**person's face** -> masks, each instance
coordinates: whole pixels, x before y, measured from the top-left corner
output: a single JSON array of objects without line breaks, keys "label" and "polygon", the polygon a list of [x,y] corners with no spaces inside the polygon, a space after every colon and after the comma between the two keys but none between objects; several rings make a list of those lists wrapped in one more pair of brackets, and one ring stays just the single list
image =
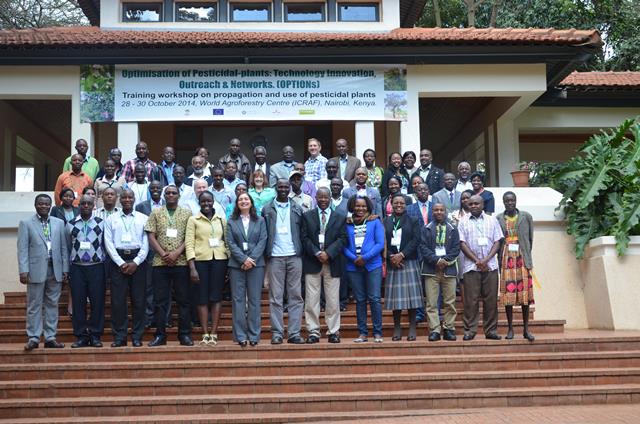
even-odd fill
[{"label": "person's face", "polygon": [[471,169],[469,164],[465,162],[459,164],[458,169],[458,174],[459,178],[466,181],[470,175]]},{"label": "person's face", "polygon": [[85,156],[88,150],[88,143],[84,140],[78,140],[75,145],[76,150],[80,155]]},{"label": "person's face", "polygon": [[483,207],[483,203],[482,199],[477,196],[472,196],[468,201],[468,206],[471,213],[473,215],[477,217],[478,216],[482,213]]},{"label": "person's face", "polygon": [[413,155],[408,155],[404,158],[403,162],[406,168],[412,169],[415,163],[415,159]]},{"label": "person's face", "polygon": [[471,196],[469,193],[463,193],[462,192],[460,202],[461,200],[461,208],[468,211],[468,202]]},{"label": "person's face", "polygon": [[105,175],[109,176],[107,177],[112,177],[115,173],[115,168],[116,170],[115,163],[112,161],[110,160],[105,162],[104,167]]},{"label": "person's face", "polygon": [[507,212],[511,212],[515,211],[516,207],[516,197],[513,195],[509,194],[509,195],[504,196],[503,201],[506,213]]},{"label": "person's face", "polygon": [[246,185],[242,184],[238,184],[235,189],[235,193],[236,197],[241,194],[243,193],[247,193],[247,189]]},{"label": "person's face", "polygon": [[81,171],[82,166],[83,162],[83,157],[78,154],[74,155],[71,160],[71,167],[73,172],[77,173]]},{"label": "person's face", "polygon": [[179,193],[177,188],[173,186],[169,186],[165,189],[164,194],[166,204],[170,206],[174,206],[177,204],[179,197]]},{"label": "person's face", "polygon": [[412,187],[414,191],[415,191],[418,185],[424,182],[421,177],[416,177],[412,179]]},{"label": "person's face", "polygon": [[200,156],[204,158],[205,162],[205,164],[208,160],[209,154],[206,148],[200,148],[198,151],[198,156]]},{"label": "person's face", "polygon": [[36,211],[39,216],[44,217],[48,215],[51,208],[51,202],[52,201],[47,198],[41,197],[35,202],[35,207]]},{"label": "person's face", "polygon": [[310,155],[315,157],[316,156],[320,153],[320,146],[318,142],[314,140],[308,142],[308,151],[310,154]]},{"label": "person's face", "polygon": [[264,178],[262,174],[261,173],[254,176],[254,184],[255,186],[260,188],[263,187],[264,182]]},{"label": "person's face", "polygon": [[105,206],[111,206],[115,205],[117,196],[114,190],[105,190],[102,194],[102,199]]},{"label": "person's face", "polygon": [[96,197],[96,193],[94,189],[89,189],[82,195],[85,195],[91,197],[93,199],[97,198]]},{"label": "person's face", "polygon": [[251,206],[251,199],[249,195],[243,193],[237,197],[237,204],[238,208],[242,211],[246,211],[250,210]]},{"label": "person's face", "polygon": [[293,191],[297,192],[301,189],[302,183],[302,176],[297,174],[291,177],[289,181],[290,181],[291,189],[292,187]]},{"label": "person's face", "polygon": [[336,162],[334,161],[328,161],[326,165],[326,170],[328,178],[332,178],[336,176],[338,171],[338,166]]},{"label": "person's face", "polygon": [[282,151],[283,156],[283,160],[286,162],[292,162],[294,158],[294,150],[293,148],[289,146],[285,146]]},{"label": "person's face", "polygon": [[172,174],[174,178],[175,183],[180,184],[182,184],[184,180],[185,175],[185,171],[184,168],[180,167],[175,167]]},{"label": "person's face", "polygon": [[266,162],[266,152],[262,149],[257,149],[254,154],[254,158],[257,164],[262,165]]},{"label": "person's face", "polygon": [[400,191],[400,187],[401,189],[399,182],[395,179],[390,179],[388,182],[388,191],[392,194],[396,193],[396,192]]},{"label": "person's face", "polygon": [[294,166],[294,170],[301,172],[304,177],[305,174],[305,169],[304,164],[300,163],[296,163]]},{"label": "person's face", "polygon": [[422,150],[420,153],[420,162],[423,167],[425,166],[429,166],[431,164],[432,160],[432,155],[430,151],[426,150]]},{"label": "person's face", "polygon": [[201,212],[206,215],[212,213],[213,209],[213,197],[210,195],[203,195],[199,197],[199,203]]},{"label": "person's face", "polygon": [[290,190],[290,185],[288,181],[284,180],[281,180],[277,182],[276,187],[277,198],[279,202],[284,202],[287,200]]},{"label": "person's face", "polygon": [[436,221],[436,222],[441,223],[445,221],[446,215],[446,210],[443,204],[438,204],[433,206],[432,212],[433,216]]},{"label": "person's face", "polygon": [[354,204],[354,209],[353,213],[356,217],[361,218],[365,216],[368,211],[366,201],[363,199],[357,198]]},{"label": "person's face", "polygon": [[235,162],[228,162],[225,168],[225,177],[231,180],[235,178],[237,170],[237,166],[236,166]]},{"label": "person's face", "polygon": [[224,175],[223,171],[218,169],[213,172],[212,176],[214,184],[218,187],[221,185],[219,184],[223,184]]},{"label": "person's face", "polygon": [[399,196],[392,199],[392,208],[395,215],[400,215],[404,214],[406,207],[406,203],[404,197]]},{"label": "person's face", "polygon": [[83,196],[79,204],[80,212],[81,215],[85,217],[91,216],[91,215],[93,211],[94,203],[93,198],[89,196],[83,195]]},{"label": "person's face", "polygon": [[123,209],[128,210],[127,211],[132,209],[133,208],[134,200],[134,195],[130,192],[126,191],[121,194],[120,198],[120,202],[123,208]]},{"label": "person's face", "polygon": [[162,186],[159,182],[154,182],[150,184],[149,188],[152,200],[153,199],[156,203],[160,200],[162,192]]},{"label": "person's face", "polygon": [[332,196],[337,197],[341,195],[343,188],[343,184],[342,180],[335,178],[337,179],[333,179],[330,183],[330,188]]},{"label": "person's face", "polygon": [[74,196],[73,192],[69,191],[67,191],[62,197],[62,204],[67,207],[70,207],[72,204],[74,200]]},{"label": "person's face", "polygon": [[162,156],[164,161],[169,164],[173,162],[175,158],[175,152],[173,148],[168,146],[164,148],[163,152],[163,156]]},{"label": "person's face", "polygon": [[455,187],[456,183],[456,179],[454,175],[452,174],[446,173],[443,179],[445,188],[450,191]]},{"label": "person's face", "polygon": [[362,169],[357,169],[355,175],[355,179],[357,184],[359,185],[363,185],[367,182],[368,175],[366,171]]},{"label": "person's face", "polygon": [[203,169],[205,161],[203,160],[205,159],[200,156],[195,156],[192,160],[192,167],[193,167],[195,171],[200,171]]},{"label": "person's face", "polygon": [[391,161],[392,165],[396,168],[398,168],[401,166],[402,162],[402,157],[398,154],[393,154],[391,157]]},{"label": "person's face", "polygon": [[415,192],[416,196],[420,202],[425,202],[428,200],[429,192],[428,187],[424,184],[422,183],[415,187]]},{"label": "person's face", "polygon": [[148,149],[146,144],[144,143],[137,143],[135,151],[136,155],[139,159],[144,160],[147,158],[148,153]]},{"label": "person's face", "polygon": [[197,181],[193,188],[197,199],[197,196],[207,190],[207,183],[204,181]]},{"label": "person's face", "polygon": [[348,151],[348,148],[346,140],[338,140],[336,143],[336,149],[338,153],[340,156],[344,156],[347,155]]},{"label": "person's face", "polygon": [[476,176],[471,181],[472,186],[474,191],[478,191],[482,189],[483,188],[483,184],[481,178]]},{"label": "person's face", "polygon": [[364,161],[366,166],[369,167],[373,166],[375,162],[375,156],[372,151],[367,151],[363,156]]},{"label": "person's face", "polygon": [[112,151],[110,155],[111,159],[115,160],[113,161],[117,163],[118,163],[121,161],[122,155],[121,151],[117,149],[113,151]]},{"label": "person's face", "polygon": [[330,198],[329,194],[326,190],[322,190],[316,193],[316,198],[317,204],[320,209],[324,210],[328,208],[330,203]]},{"label": "person's face", "polygon": [[146,176],[146,171],[144,167],[136,167],[134,171],[134,176],[136,180],[138,183],[142,183],[144,180]]},{"label": "person's face", "polygon": [[232,156],[236,156],[239,154],[240,150],[240,146],[241,144],[239,140],[235,139],[234,139],[230,141],[229,146],[229,152]]}]

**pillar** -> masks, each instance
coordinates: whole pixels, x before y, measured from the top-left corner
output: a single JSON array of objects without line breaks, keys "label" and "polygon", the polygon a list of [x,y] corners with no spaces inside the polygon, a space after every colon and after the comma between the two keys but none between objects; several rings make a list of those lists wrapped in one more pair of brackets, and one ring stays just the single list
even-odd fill
[{"label": "pillar", "polygon": [[355,121],[355,156],[359,159],[363,157],[364,150],[371,149],[375,150],[375,129],[373,121]]},{"label": "pillar", "polygon": [[498,178],[493,182],[497,186],[512,186],[513,184],[510,172],[514,170],[519,161],[519,138],[518,129],[515,124],[513,119],[509,118],[500,118],[497,122],[497,152],[498,162],[497,166],[498,170],[497,174]]},{"label": "pillar", "polygon": [[89,148],[88,152],[91,156],[95,156],[95,150],[92,123],[84,123],[80,121],[80,84],[78,82],[75,87],[71,97],[71,131],[70,150],[70,154],[76,154],[75,145],[76,140],[83,139],[87,141]]},{"label": "pillar", "polygon": [[122,159],[123,163],[128,160],[135,157],[135,145],[140,141],[139,127],[137,122],[129,123],[131,122],[122,122],[117,124],[118,125],[117,132],[117,146],[122,152]]},{"label": "pillar", "polygon": [[400,123],[400,153],[402,153],[410,150],[415,152],[417,157],[421,148],[420,129],[419,97],[415,82],[414,84],[410,74],[407,74],[407,120]]}]

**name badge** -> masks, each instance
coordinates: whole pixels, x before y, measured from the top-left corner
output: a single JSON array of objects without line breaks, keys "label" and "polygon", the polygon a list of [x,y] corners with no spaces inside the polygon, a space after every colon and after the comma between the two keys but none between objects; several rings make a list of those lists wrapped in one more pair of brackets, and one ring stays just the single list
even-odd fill
[{"label": "name badge", "polygon": [[391,242],[391,245],[395,247],[399,247],[401,243],[402,229],[399,229],[395,231],[394,230]]},{"label": "name badge", "polygon": [[91,243],[87,241],[83,241],[81,242],[80,243],[80,250],[87,250],[91,249]]},{"label": "name badge", "polygon": [[363,244],[365,236],[356,236],[355,239],[355,245],[357,248],[361,248]]},{"label": "name badge", "polygon": [[436,256],[441,256],[439,257],[446,256],[446,248],[442,246],[435,248],[435,252]]},{"label": "name badge", "polygon": [[478,246],[488,246],[488,239],[485,237],[479,237],[477,240]]},{"label": "name badge", "polygon": [[128,243],[132,242],[132,237],[130,233],[123,233],[121,237],[121,242],[124,243]]},{"label": "name badge", "polygon": [[508,251],[511,252],[518,252],[519,250],[519,244],[509,244],[508,247]]},{"label": "name badge", "polygon": [[277,233],[283,235],[287,235],[288,233],[288,228],[285,226],[279,226],[277,230]]},{"label": "name badge", "polygon": [[318,237],[319,244],[322,245],[325,243],[325,235],[323,234],[319,234]]},{"label": "name badge", "polygon": [[178,234],[178,233],[177,229],[173,228],[168,228],[166,231],[166,237],[172,238],[176,238]]},{"label": "name badge", "polygon": [[247,251],[249,247],[247,242],[243,242],[242,245],[243,250],[246,251]]},{"label": "name badge", "polygon": [[51,246],[52,246],[50,241],[48,241],[46,242],[47,250],[47,251],[51,251]]},{"label": "name badge", "polygon": [[219,247],[220,245],[220,240],[217,238],[210,238],[209,241],[209,246],[213,248],[214,247]]}]

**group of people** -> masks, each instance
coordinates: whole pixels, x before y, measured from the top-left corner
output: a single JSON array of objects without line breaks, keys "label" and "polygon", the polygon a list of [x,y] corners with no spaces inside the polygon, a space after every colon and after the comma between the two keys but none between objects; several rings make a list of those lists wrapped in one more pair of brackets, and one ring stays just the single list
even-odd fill
[{"label": "group of people", "polygon": [[[516,208],[516,194],[507,191],[503,197],[505,212],[493,217],[495,203],[492,193],[484,188],[484,176],[462,161],[455,176],[432,165],[432,152],[421,149],[417,166],[415,152],[391,153],[386,170],[377,165],[375,150],[365,150],[362,162],[350,154],[347,140],[336,140],[337,156],[328,160],[321,153],[321,142],[314,138],[307,140],[308,160],[298,163],[292,146],[282,148],[282,161],[269,165],[265,146],[255,146],[253,162],[240,152],[240,140],[233,138],[228,151],[214,166],[209,163],[207,148],[199,148],[186,169],[175,162],[174,148],[165,146],[159,165],[150,160],[145,142],[136,144],[136,157],[122,164],[120,150],[112,149],[101,170],[84,140],[77,140],[76,153],[67,160],[55,186],[55,200],[43,193],[35,197],[35,215],[19,223],[18,252],[20,282],[27,285],[27,351],[37,348],[44,332],[45,348],[65,347],[55,339],[62,282],[68,282],[75,347],[102,347],[107,286],[111,297],[112,348],[128,345],[128,297],[132,308],[131,341],[134,347],[141,346],[145,327],[155,326],[155,336],[148,346],[165,345],[174,301],[178,311],[178,339],[181,345],[191,346],[193,322],[202,328],[201,345],[216,345],[225,288],[230,285],[234,341],[243,347],[260,343],[262,288],[268,285],[271,343],[318,343],[322,337],[319,317],[324,309],[328,343],[340,343],[340,314],[345,311],[351,289],[356,305],[358,343],[383,341],[382,307],[393,312],[393,341],[402,340],[401,314],[407,310],[409,320],[408,341],[417,340],[417,321],[428,320],[428,341],[455,340],[456,294],[459,289],[464,304],[464,341],[475,338],[479,321],[479,304],[482,300],[484,337],[497,340],[498,297],[505,308],[508,322],[507,339],[513,338],[513,306],[522,306],[525,339],[535,340],[528,327],[529,305],[533,303],[532,258],[533,225],[531,215]],[[373,331],[369,333],[367,304]],[[303,313],[307,338],[302,336]],[[286,330],[283,313],[289,314]]]}]

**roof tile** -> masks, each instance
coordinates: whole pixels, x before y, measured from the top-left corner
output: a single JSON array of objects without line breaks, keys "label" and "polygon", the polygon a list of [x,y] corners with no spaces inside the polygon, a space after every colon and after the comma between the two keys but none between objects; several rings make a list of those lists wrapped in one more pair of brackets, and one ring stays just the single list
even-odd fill
[{"label": "roof tile", "polygon": [[560,86],[577,87],[633,87],[640,88],[640,72],[632,72],[629,71],[625,72],[573,72],[568,76],[559,84]]}]

